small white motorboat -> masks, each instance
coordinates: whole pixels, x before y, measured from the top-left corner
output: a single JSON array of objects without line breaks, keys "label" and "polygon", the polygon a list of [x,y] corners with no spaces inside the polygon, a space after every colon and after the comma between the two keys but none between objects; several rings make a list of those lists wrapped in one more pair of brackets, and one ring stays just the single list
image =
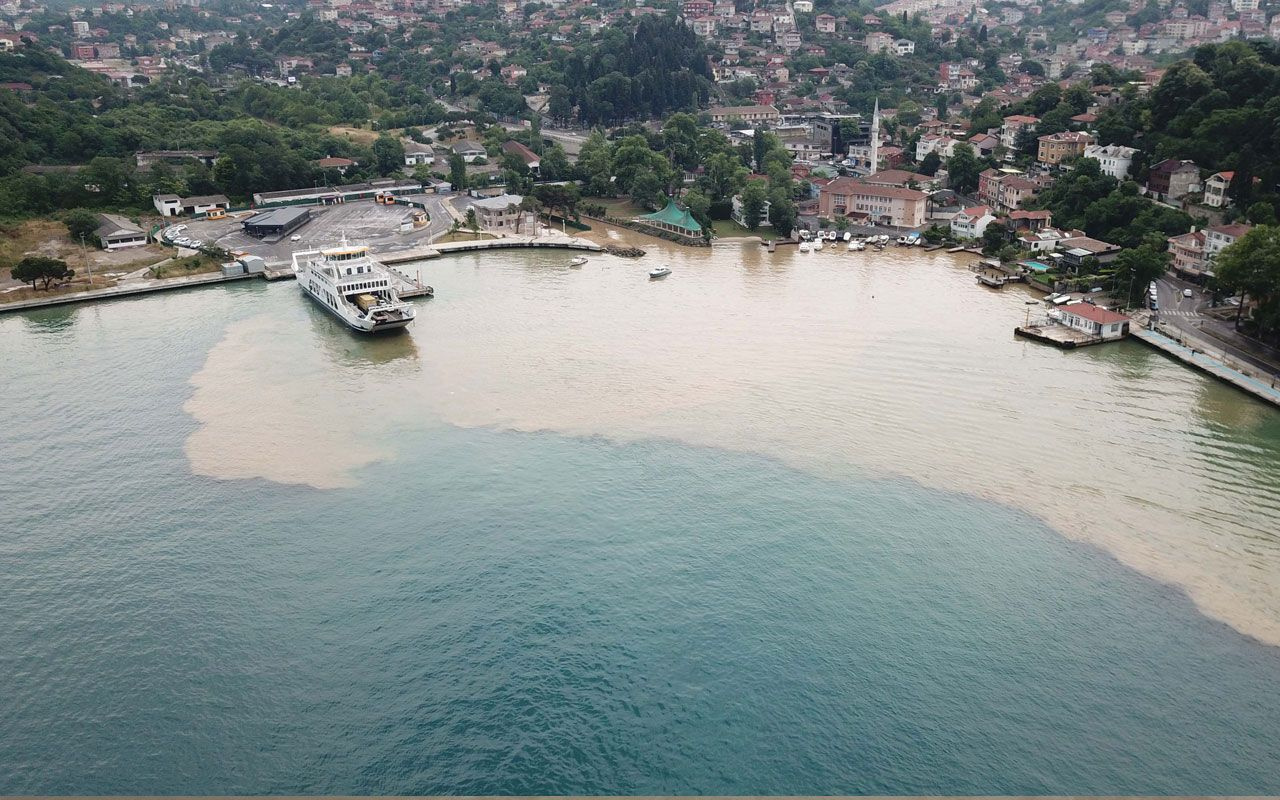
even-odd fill
[{"label": "small white motorboat", "polygon": [[569,263],[569,267],[580,267],[587,263],[588,259],[585,257],[580,256],[572,259]]},{"label": "small white motorboat", "polygon": [[807,241],[802,241],[799,245],[799,252],[808,253],[812,251],[812,245]]},{"label": "small white motorboat", "polygon": [[851,241],[852,237],[852,233],[848,231],[845,231],[842,237],[843,241],[847,243]]},{"label": "small white motorboat", "polygon": [[671,274],[671,270],[666,264],[652,269],[648,273],[650,279],[659,279]]},{"label": "small white motorboat", "polygon": [[813,252],[821,251],[824,246],[821,238],[813,243]]},{"label": "small white motorboat", "polygon": [[860,239],[852,239],[847,246],[847,250],[851,252],[860,252],[865,250],[865,242]]}]

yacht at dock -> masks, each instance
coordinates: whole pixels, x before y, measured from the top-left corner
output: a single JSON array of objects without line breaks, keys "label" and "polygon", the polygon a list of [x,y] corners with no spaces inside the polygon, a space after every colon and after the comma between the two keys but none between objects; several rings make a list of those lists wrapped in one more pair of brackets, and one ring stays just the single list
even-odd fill
[{"label": "yacht at dock", "polygon": [[415,319],[415,307],[400,298],[395,289],[392,277],[384,266],[372,258],[366,245],[349,244],[345,239],[336,247],[299,251],[293,253],[293,268],[301,289],[352,329],[365,333],[404,328]]}]

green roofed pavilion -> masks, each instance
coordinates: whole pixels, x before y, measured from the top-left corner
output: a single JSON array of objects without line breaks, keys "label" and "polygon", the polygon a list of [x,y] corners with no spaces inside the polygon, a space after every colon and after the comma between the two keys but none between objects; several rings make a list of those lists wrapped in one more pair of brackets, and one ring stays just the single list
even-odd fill
[{"label": "green roofed pavilion", "polygon": [[679,208],[674,201],[669,199],[667,205],[659,211],[638,217],[636,221],[681,235],[691,237],[702,237],[703,229],[688,210]]}]

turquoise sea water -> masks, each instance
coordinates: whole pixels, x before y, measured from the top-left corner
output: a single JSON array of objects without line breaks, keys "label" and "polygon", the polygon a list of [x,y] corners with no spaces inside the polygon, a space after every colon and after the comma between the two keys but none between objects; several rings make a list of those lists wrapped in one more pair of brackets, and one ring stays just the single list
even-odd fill
[{"label": "turquoise sea water", "polygon": [[324,491],[257,480],[222,481],[192,474],[182,445],[196,425],[182,409],[190,381],[229,320],[296,297],[251,286],[192,302],[191,295],[0,319],[4,408],[31,409],[0,426],[0,481],[5,497],[0,558],[0,793],[1280,793],[1280,654],[1202,616],[1180,592],[1147,579],[1014,509],[897,480],[828,480],[764,458],[660,440],[620,444],[599,438],[459,428],[428,419],[396,441],[396,457],[359,470],[354,488]]}]

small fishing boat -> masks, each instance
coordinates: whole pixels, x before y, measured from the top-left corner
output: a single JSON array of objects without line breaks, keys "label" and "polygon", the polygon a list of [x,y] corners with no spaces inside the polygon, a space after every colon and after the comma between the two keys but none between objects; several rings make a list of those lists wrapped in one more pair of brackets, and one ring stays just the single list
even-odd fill
[{"label": "small fishing boat", "polygon": [[804,241],[799,244],[799,251],[803,253],[811,252],[812,246],[808,241]]},{"label": "small fishing boat", "polygon": [[852,232],[846,231],[843,235],[843,241],[847,243],[851,241],[852,237]]},{"label": "small fishing boat", "polygon": [[824,247],[823,243],[821,239],[814,241],[812,248],[814,252],[821,251]]},{"label": "small fishing boat", "polygon": [[652,269],[648,273],[650,279],[659,279],[671,274],[671,270],[666,264]]},{"label": "small fishing boat", "polygon": [[580,267],[587,263],[588,259],[585,257],[580,256],[572,259],[569,263],[569,267]]},{"label": "small fishing boat", "polygon": [[851,252],[860,252],[865,250],[866,244],[862,239],[852,239],[847,246],[847,250]]}]

